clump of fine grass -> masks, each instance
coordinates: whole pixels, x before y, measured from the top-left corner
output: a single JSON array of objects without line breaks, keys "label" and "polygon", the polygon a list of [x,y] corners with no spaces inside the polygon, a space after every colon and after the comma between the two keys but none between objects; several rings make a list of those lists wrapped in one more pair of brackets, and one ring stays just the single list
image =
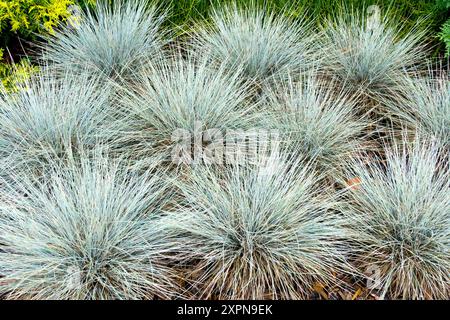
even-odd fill
[{"label": "clump of fine grass", "polygon": [[419,132],[420,134],[436,141],[440,146],[450,148],[450,81],[446,73],[434,75],[430,72],[427,76],[423,77],[418,76],[405,78],[403,90],[395,99],[383,99],[383,103],[397,125],[408,128],[412,131]]},{"label": "clump of fine grass", "polygon": [[63,157],[71,154],[81,147],[90,148],[107,136],[112,119],[113,112],[109,109],[110,92],[106,83],[100,89],[97,78],[86,75],[73,75],[67,71],[57,77],[48,70],[35,75],[31,79],[20,85],[20,89],[15,93],[7,93],[4,88],[0,87],[0,153],[1,161],[7,163],[12,168],[19,170],[23,168],[41,168],[48,159]]},{"label": "clump of fine grass", "polygon": [[281,14],[276,15],[272,12],[268,12],[256,6],[226,6],[222,8],[214,8],[211,15],[212,24],[193,32],[193,49],[203,55],[207,55],[213,63],[226,61],[228,69],[233,70],[240,69],[243,80],[249,79],[260,84],[266,84],[274,79],[284,78],[287,71],[296,74],[307,68],[317,58],[314,54],[310,24],[306,23],[305,19],[297,18],[294,22]]},{"label": "clump of fine grass", "polygon": [[143,61],[156,60],[167,41],[167,35],[161,27],[164,17],[155,6],[149,6],[148,1],[128,0],[117,0],[111,3],[107,0],[100,0],[93,9],[87,8],[80,12],[80,16],[75,18],[73,23],[63,27],[50,37],[43,46],[43,57],[59,68],[68,69],[77,74],[82,69],[89,68],[91,72],[112,77],[120,76],[127,77],[140,68]]},{"label": "clump of fine grass", "polygon": [[346,233],[343,220],[329,208],[336,202],[333,196],[328,196],[324,190],[316,185],[318,178],[312,171],[310,166],[301,164],[297,161],[285,162],[281,157],[273,156],[261,162],[262,166],[229,166],[227,170],[218,172],[211,167],[197,167],[189,183],[180,185],[185,197],[185,203],[172,216],[174,222],[173,227],[181,234],[192,259],[188,262],[191,266],[189,270],[194,284],[194,296],[202,298],[240,299],[298,299],[310,297],[316,282],[331,286],[340,285],[334,274],[347,270],[345,259],[347,248],[342,241]]},{"label": "clump of fine grass", "polygon": [[435,145],[417,140],[412,144],[395,145],[385,150],[386,158],[384,162],[371,161],[364,164],[362,160],[351,163],[351,175],[358,177],[359,184],[352,187],[347,193],[347,204],[343,211],[347,221],[352,225],[353,237],[350,242],[356,246],[356,263],[360,270],[370,274],[371,288],[376,290],[380,296],[395,299],[448,299],[450,277],[448,271],[450,267],[450,214],[450,174],[448,154],[441,154]]},{"label": "clump of fine grass", "polygon": [[[207,130],[216,130],[219,136],[224,137],[227,130],[240,129],[244,130],[250,126],[253,118],[252,113],[254,106],[249,103],[248,98],[249,94],[248,87],[240,84],[239,73],[230,75],[223,66],[217,69],[211,69],[206,60],[197,61],[188,56],[185,60],[178,55],[150,66],[136,77],[136,85],[121,96],[120,101],[123,110],[129,114],[125,121],[128,125],[126,129],[116,143],[122,151],[142,164],[146,164],[156,156],[166,161],[179,161],[188,163],[201,160],[196,158],[191,147],[194,143],[194,139],[198,134],[201,140]],[[197,147],[202,148],[202,140]]]},{"label": "clump of fine grass", "polygon": [[353,11],[342,13],[333,19],[329,19],[324,25],[324,36],[321,42],[326,59],[323,59],[323,67],[329,77],[334,78],[347,88],[358,94],[362,94],[361,98],[367,97],[372,98],[382,95],[388,95],[393,92],[404,77],[406,72],[419,65],[424,61],[426,54],[425,48],[422,44],[425,32],[418,29],[403,30],[399,22],[395,22],[389,18],[389,11],[381,16],[376,7],[372,7],[374,15],[364,14]]},{"label": "clump of fine grass", "polygon": [[2,182],[0,212],[0,294],[9,299],[133,299],[172,298],[178,296],[177,276],[173,269],[176,263],[174,252],[182,253],[181,243],[174,241],[164,222],[163,210],[170,197],[168,182],[155,173],[145,173],[141,175],[129,170],[125,162],[111,161],[97,153],[92,159],[82,158],[77,161],[70,161],[66,166],[54,165],[43,182],[38,181],[18,175],[13,189]]},{"label": "clump of fine grass", "polygon": [[281,140],[280,146],[284,151],[315,163],[318,169],[330,176],[341,175],[346,163],[358,152],[368,147],[369,143],[364,142],[365,131],[367,124],[363,117],[356,115],[356,104],[355,99],[351,99],[348,90],[336,90],[334,86],[320,79],[316,71],[309,71],[296,82],[291,79],[278,86],[278,90],[269,92],[266,97],[266,106],[269,116],[265,112],[262,118],[264,126],[279,131]]}]

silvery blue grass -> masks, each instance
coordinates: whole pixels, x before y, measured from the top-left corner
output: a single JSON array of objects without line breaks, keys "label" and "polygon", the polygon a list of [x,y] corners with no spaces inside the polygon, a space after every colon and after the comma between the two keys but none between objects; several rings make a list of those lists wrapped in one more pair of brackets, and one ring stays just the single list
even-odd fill
[{"label": "silvery blue grass", "polygon": [[86,148],[92,146],[108,134],[113,112],[109,109],[110,92],[107,84],[99,87],[97,79],[84,75],[73,75],[67,72],[57,77],[47,71],[34,75],[31,79],[20,86],[17,93],[7,93],[0,87],[0,151],[1,161],[7,163],[10,168],[40,167],[44,164],[46,159],[69,155],[81,147]]},{"label": "silvery blue grass", "polygon": [[446,73],[434,77],[431,73],[427,76],[423,77],[411,77],[405,78],[402,92],[394,99],[383,99],[384,104],[391,114],[393,118],[403,126],[419,132],[423,135],[435,140],[442,147],[450,148],[450,81]]},{"label": "silvery blue grass", "polygon": [[191,252],[189,262],[195,296],[202,298],[243,299],[296,299],[309,297],[316,281],[329,286],[340,285],[334,274],[348,270],[345,260],[347,252],[347,248],[342,240],[346,237],[345,222],[329,208],[335,204],[336,199],[316,183],[318,179],[309,166],[292,159],[286,163],[282,157],[272,156],[258,166],[233,165],[219,172],[208,166],[198,167],[194,170],[192,179],[187,183],[180,183],[180,187],[185,196],[185,204],[172,214],[173,226],[185,239],[186,246]]},{"label": "silvery blue grass", "polygon": [[319,170],[334,178],[341,173],[344,166],[353,155],[364,148],[364,137],[367,124],[363,117],[356,115],[355,101],[350,99],[350,94],[344,90],[336,90],[335,86],[321,80],[317,77],[317,73],[313,70],[308,72],[296,82],[291,79],[279,85],[276,91],[272,90],[267,94],[266,105],[266,111],[262,116],[262,122],[265,127],[276,128],[280,130],[281,150],[313,162]]},{"label": "silvery blue grass", "polygon": [[367,272],[371,280],[372,289],[377,289],[379,295],[393,299],[448,299],[450,278],[450,180],[449,157],[448,153],[439,154],[438,148],[432,144],[417,140],[413,143],[387,148],[385,161],[372,160],[368,162],[356,161],[350,163],[352,177],[358,177],[360,184],[347,191],[348,200],[343,211],[346,219],[352,226],[353,235],[350,242],[355,246],[356,263],[363,272]]},{"label": "silvery blue grass", "polygon": [[0,293],[11,299],[150,299],[155,296],[162,298],[172,298],[178,295],[177,278],[174,270],[176,253],[180,254],[182,243],[175,241],[165,226],[163,214],[165,205],[170,199],[169,184],[158,174],[145,173],[141,175],[127,169],[126,162],[112,161],[98,154],[90,160],[69,161],[66,167],[55,164],[43,183],[20,175],[13,189],[2,184],[0,208]]},{"label": "silvery blue grass", "polygon": [[185,59],[177,56],[148,67],[145,71],[136,77],[136,85],[129,88],[120,98],[122,109],[128,112],[125,122],[129,124],[128,128],[117,141],[117,145],[123,146],[123,150],[135,159],[143,163],[150,161],[155,155],[159,155],[165,160],[171,161],[171,155],[177,143],[176,138],[178,132],[182,130],[192,133],[196,131],[202,132],[208,129],[216,129],[222,132],[229,129],[244,129],[249,128],[252,122],[252,111],[255,107],[249,103],[248,99],[249,94],[246,86],[240,85],[239,73],[230,76],[223,67],[216,69],[209,68],[207,61],[195,61],[189,57]]},{"label": "silvery blue grass", "polygon": [[275,78],[283,78],[288,71],[295,74],[308,67],[317,58],[312,47],[313,39],[310,30],[310,25],[303,19],[292,21],[282,15],[278,16],[274,14],[252,6],[243,8],[235,6],[230,6],[223,8],[216,8],[212,13],[212,24],[193,31],[193,47],[200,55],[209,57],[214,64],[226,61],[228,70],[240,69],[243,80],[250,79],[260,84],[266,84]]},{"label": "silvery blue grass", "polygon": [[323,53],[327,57],[323,60],[323,67],[329,76],[338,80],[344,86],[353,91],[371,97],[388,94],[396,88],[397,82],[403,79],[405,72],[418,65],[424,61],[426,52],[421,44],[424,35],[424,31],[414,30],[405,32],[406,36],[400,37],[401,24],[388,19],[388,14],[371,16],[352,11],[346,14],[342,13],[332,20],[327,21],[324,27],[324,36],[322,41]]},{"label": "silvery blue grass", "polygon": [[128,0],[118,0],[111,3],[106,0],[97,1],[95,9],[86,9],[73,23],[63,27],[50,37],[43,47],[44,58],[60,68],[66,68],[76,73],[87,66],[91,72],[113,77],[118,76],[126,77],[141,67],[142,62],[151,59],[157,59],[163,46],[167,43],[166,35],[161,28],[164,16],[158,14],[156,7],[148,5],[148,1]]}]

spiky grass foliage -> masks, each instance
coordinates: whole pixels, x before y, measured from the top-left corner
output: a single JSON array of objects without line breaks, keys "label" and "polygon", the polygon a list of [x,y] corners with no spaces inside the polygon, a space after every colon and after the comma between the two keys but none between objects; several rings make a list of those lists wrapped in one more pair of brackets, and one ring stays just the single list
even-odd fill
[{"label": "spiky grass foliage", "polygon": [[45,59],[52,62],[56,67],[68,69],[74,72],[78,72],[87,66],[93,72],[111,77],[120,76],[125,77],[132,74],[141,67],[142,62],[151,59],[157,59],[163,46],[167,43],[166,35],[161,28],[164,16],[160,14],[155,6],[149,6],[148,1],[130,0],[116,0],[111,3],[107,0],[102,0],[97,3],[94,9],[86,9],[80,12],[80,16],[76,18],[74,25],[69,24],[56,32],[43,46],[43,54]]},{"label": "spiky grass foliage", "polygon": [[255,80],[259,83],[265,84],[274,78],[284,78],[285,73],[289,71],[293,74],[307,68],[317,58],[312,47],[312,38],[309,25],[303,18],[292,21],[280,14],[276,15],[255,6],[246,6],[242,7],[232,6],[224,6],[226,7],[213,9],[211,16],[212,25],[195,31],[193,44],[194,50],[204,55],[208,55],[213,62],[219,62],[226,61],[228,69],[233,70],[240,66],[243,78]]},{"label": "spiky grass foliage", "polygon": [[357,263],[362,272],[367,272],[371,279],[372,289],[377,289],[381,296],[393,299],[449,299],[450,266],[450,174],[448,154],[440,154],[434,145],[416,140],[412,145],[395,146],[387,149],[385,162],[377,162],[373,160],[367,163],[360,161],[352,163],[352,176],[358,176],[360,183],[348,190],[348,207],[344,210],[347,221],[353,226],[354,237],[351,242],[357,246]]},{"label": "spiky grass foliage", "polygon": [[178,56],[150,66],[137,77],[137,85],[129,90],[120,98],[122,107],[128,114],[125,121],[129,124],[127,129],[117,141],[117,145],[126,153],[143,164],[153,160],[154,156],[162,157],[165,161],[172,161],[181,154],[187,162],[201,160],[194,157],[191,146],[200,135],[200,142],[196,146],[202,148],[202,138],[207,130],[217,130],[220,135],[225,135],[227,130],[240,129],[244,130],[250,126],[253,118],[252,113],[254,107],[247,99],[249,95],[248,87],[240,84],[239,72],[231,75],[222,67],[211,69],[206,60],[196,61],[189,57],[185,59]]},{"label": "spiky grass foliage", "polygon": [[443,147],[450,148],[450,81],[447,73],[435,76],[430,73],[427,77],[409,77],[405,79],[402,92],[394,99],[383,99],[383,103],[397,125],[403,126],[418,132],[423,136],[427,136],[435,141]]},{"label": "spiky grass foliage", "polygon": [[69,155],[81,147],[88,148],[103,139],[103,135],[107,136],[109,131],[108,127],[112,122],[112,115],[109,102],[110,92],[106,83],[100,88],[97,79],[84,75],[72,75],[66,72],[60,76],[56,76],[46,71],[33,76],[30,80],[21,85],[17,92],[8,94],[0,87],[0,152],[1,162],[5,162],[14,168],[38,168],[45,164],[47,160]]},{"label": "spiky grass foliage", "polygon": [[316,72],[312,71],[301,77],[300,81],[296,82],[291,79],[278,86],[278,90],[269,92],[267,96],[266,107],[269,112],[269,116],[265,113],[263,120],[264,126],[280,132],[281,147],[283,151],[315,163],[318,169],[329,176],[341,175],[346,164],[353,155],[364,148],[368,148],[369,143],[364,142],[365,131],[367,124],[363,118],[356,116],[355,100],[350,99],[348,91],[343,90],[337,91],[334,86],[318,78]]},{"label": "spiky grass foliage", "polygon": [[418,29],[403,30],[400,24],[389,18],[389,11],[384,15],[379,14],[375,8],[372,16],[354,12],[342,13],[332,20],[328,20],[325,24],[324,36],[322,41],[323,53],[327,58],[323,60],[323,66],[329,76],[339,81],[342,85],[356,93],[365,95],[371,98],[388,94],[396,88],[398,82],[404,77],[404,73],[424,61],[426,52],[421,44],[425,32]]},{"label": "spiky grass foliage", "polygon": [[0,194],[2,201],[0,207],[0,293],[11,299],[150,299],[155,296],[169,298],[176,296],[177,291],[173,252],[181,252],[180,243],[174,242],[164,223],[163,210],[170,197],[168,182],[158,174],[145,173],[141,175],[129,170],[125,162],[112,161],[98,154],[90,160],[83,158],[66,166],[55,165],[44,183],[19,176],[14,188],[2,187]]},{"label": "spiky grass foliage", "polygon": [[191,273],[198,298],[245,299],[298,299],[309,297],[316,282],[329,286],[340,285],[334,274],[346,269],[346,247],[341,240],[345,237],[344,221],[329,209],[336,200],[316,184],[318,178],[308,165],[302,165],[296,161],[286,162],[280,157],[273,156],[260,163],[264,166],[231,166],[225,171],[218,172],[210,167],[197,167],[190,182],[180,186],[186,197],[185,206],[172,214],[174,228],[184,235],[186,246],[191,252]]}]

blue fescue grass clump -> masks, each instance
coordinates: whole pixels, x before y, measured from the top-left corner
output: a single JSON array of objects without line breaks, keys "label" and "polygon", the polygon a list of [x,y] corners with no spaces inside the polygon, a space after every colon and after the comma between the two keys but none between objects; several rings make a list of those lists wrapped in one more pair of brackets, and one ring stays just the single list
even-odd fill
[{"label": "blue fescue grass clump", "polygon": [[383,99],[383,103],[390,112],[396,123],[408,128],[413,131],[419,132],[430,139],[436,141],[441,147],[450,148],[450,81],[448,72],[444,71],[434,74],[430,71],[423,76],[418,75],[405,78],[401,93],[394,99]]},{"label": "blue fescue grass clump", "polygon": [[224,136],[226,130],[240,129],[245,130],[252,125],[252,112],[255,107],[248,100],[250,88],[240,84],[239,72],[229,73],[224,66],[217,68],[211,68],[207,60],[196,60],[191,57],[184,58],[178,54],[148,67],[135,77],[136,84],[119,97],[120,106],[128,116],[124,119],[125,127],[123,134],[115,143],[120,146],[127,146],[124,152],[142,164],[144,164],[156,156],[171,162],[175,145],[184,142],[174,138],[177,132],[182,131],[189,134],[192,139],[196,133],[203,134],[207,129],[219,130]]},{"label": "blue fescue grass clump", "polygon": [[319,177],[312,171],[310,166],[297,160],[270,157],[256,166],[234,166],[224,171],[216,172],[209,167],[201,167],[193,173],[192,181],[179,185],[186,198],[182,207],[171,215],[174,221],[173,227],[182,235],[192,258],[190,272],[193,278],[195,296],[201,298],[242,299],[300,299],[310,297],[316,282],[331,286],[340,286],[339,281],[333,272],[340,273],[350,270],[345,261],[348,252],[343,240],[346,236],[345,221],[331,209],[336,201],[335,197],[317,184]]},{"label": "blue fescue grass clump", "polygon": [[77,152],[78,148],[89,148],[102,141],[110,131],[109,126],[113,120],[109,102],[110,96],[110,91],[107,84],[100,85],[97,78],[86,73],[76,74],[65,72],[57,76],[47,69],[47,70],[37,74],[20,86],[17,93],[7,93],[4,88],[0,88],[0,152],[1,162],[7,164],[11,169],[32,168],[40,171],[49,159],[63,158]]},{"label": "blue fescue grass clump", "polygon": [[351,162],[351,175],[359,177],[360,183],[347,192],[348,200],[344,210],[346,219],[352,226],[353,234],[353,242],[357,247],[357,264],[363,272],[370,271],[374,285],[381,296],[393,299],[447,299],[449,295],[450,241],[450,174],[448,153],[441,153],[436,145],[428,142],[421,142],[418,137],[412,144],[397,145],[387,148],[385,161],[364,163],[360,161]]},{"label": "blue fescue grass clump", "polygon": [[73,23],[66,26],[56,32],[43,47],[44,57],[56,67],[66,69],[76,72],[87,67],[93,72],[110,77],[125,77],[138,70],[144,60],[157,59],[163,46],[167,44],[168,38],[161,26],[165,16],[160,14],[155,6],[148,6],[148,1],[129,0],[125,1],[121,0],[111,3],[107,0],[102,0],[97,2],[95,9],[89,9],[81,10],[79,16],[73,19]]},{"label": "blue fescue grass clump", "polygon": [[337,14],[335,18],[328,19],[324,27],[324,36],[322,40],[322,47],[328,58],[323,60],[323,67],[330,77],[342,83],[342,85],[358,94],[372,98],[391,94],[404,77],[407,71],[411,71],[425,60],[426,52],[422,43],[425,34],[423,30],[416,28],[409,30],[403,30],[401,24],[384,13],[380,13],[374,8],[371,16],[355,12],[348,12]]},{"label": "blue fescue grass clump", "polygon": [[277,90],[272,90],[267,94],[265,103],[268,114],[264,113],[262,117],[263,126],[279,130],[281,135],[281,148],[286,152],[313,162],[320,171],[334,178],[342,174],[343,168],[353,156],[367,147],[368,143],[364,141],[365,131],[367,127],[367,120],[356,114],[356,103],[348,90],[336,90],[335,86],[329,84],[318,76],[317,69],[309,72],[296,81],[291,78],[287,81],[279,84]]},{"label": "blue fescue grass clump", "polygon": [[168,182],[158,174],[139,174],[128,169],[126,163],[110,160],[97,153],[94,157],[71,161],[65,166],[54,164],[44,183],[18,175],[15,188],[3,187],[0,192],[1,203],[0,208],[0,268],[1,280],[0,293],[11,299],[139,299],[155,297],[172,298],[178,296],[177,277],[173,269],[176,253],[181,251],[179,242],[173,240],[163,221],[164,209],[170,198]]},{"label": "blue fescue grass clump", "polygon": [[229,6],[224,8],[213,9],[211,25],[195,29],[193,33],[193,49],[202,55],[206,55],[213,63],[220,63],[226,61],[228,69],[241,69],[241,76],[245,79],[249,79],[260,84],[265,84],[273,79],[283,78],[288,71],[292,74],[299,73],[317,59],[313,45],[313,37],[311,31],[311,25],[301,19],[293,21],[281,15],[277,15],[254,6],[246,7]]}]

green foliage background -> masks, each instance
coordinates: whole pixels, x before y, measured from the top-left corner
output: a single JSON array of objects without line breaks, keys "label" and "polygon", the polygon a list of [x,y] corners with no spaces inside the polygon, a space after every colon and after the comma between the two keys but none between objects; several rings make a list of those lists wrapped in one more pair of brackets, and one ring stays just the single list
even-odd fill
[{"label": "green foliage background", "polygon": [[438,24],[442,18],[439,9],[442,8],[442,2],[447,0],[420,0],[416,1],[408,0],[175,0],[153,0],[150,2],[169,7],[170,11],[171,23],[180,27],[193,20],[206,18],[211,7],[218,4],[224,4],[236,3],[239,5],[246,5],[252,3],[274,9],[287,9],[288,13],[295,16],[307,11],[310,18],[316,21],[320,21],[320,17],[331,15],[344,8],[351,8],[360,9],[372,5],[378,5],[383,10],[388,10],[404,19],[405,23],[410,25],[414,24],[417,20],[427,18],[428,22],[433,25]]},{"label": "green foliage background", "polygon": [[450,0],[438,0],[438,10],[442,12],[447,12],[447,20],[443,25],[438,36],[441,41],[441,42],[445,44],[446,56],[446,57],[450,57],[450,17],[448,17],[448,13],[450,10]]}]

